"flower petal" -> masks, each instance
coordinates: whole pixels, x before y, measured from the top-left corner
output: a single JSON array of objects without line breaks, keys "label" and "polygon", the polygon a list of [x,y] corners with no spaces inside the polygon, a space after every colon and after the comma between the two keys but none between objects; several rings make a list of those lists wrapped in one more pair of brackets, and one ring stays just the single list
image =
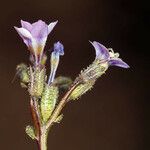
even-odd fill
[{"label": "flower petal", "polygon": [[63,54],[64,56],[64,48],[63,43],[62,45],[59,41],[56,43],[54,43],[54,52],[57,53],[62,56]]},{"label": "flower petal", "polygon": [[21,24],[23,28],[24,28],[30,32],[32,30],[32,26],[29,22],[21,20]]},{"label": "flower petal", "polygon": [[59,21],[57,21],[50,23],[48,26],[48,35],[50,33],[58,22]]},{"label": "flower petal", "polygon": [[98,42],[95,41],[91,42],[90,40],[90,42],[93,46],[95,48],[96,54],[96,58],[98,58],[100,60],[107,60],[109,57],[109,52],[107,48],[103,45]]},{"label": "flower petal", "polygon": [[23,28],[14,27],[20,36],[22,37],[31,39],[32,37],[31,33],[27,30]]},{"label": "flower petal", "polygon": [[31,33],[32,36],[37,39],[41,39],[46,37],[47,39],[48,33],[48,25],[44,22],[41,20],[38,21],[32,24],[32,28]]},{"label": "flower petal", "polygon": [[29,31],[23,28],[14,27],[20,36],[23,40],[26,45],[29,46],[30,41],[31,43],[32,37],[32,36]]},{"label": "flower petal", "polygon": [[129,68],[130,66],[121,59],[119,58],[112,58],[114,59],[110,59],[109,64],[111,66],[116,66],[124,68]]}]

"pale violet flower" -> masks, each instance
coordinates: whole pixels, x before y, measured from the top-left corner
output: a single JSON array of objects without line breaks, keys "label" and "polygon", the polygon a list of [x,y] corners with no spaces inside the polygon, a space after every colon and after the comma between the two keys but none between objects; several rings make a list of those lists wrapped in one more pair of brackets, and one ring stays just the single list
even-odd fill
[{"label": "pale violet flower", "polygon": [[114,52],[111,48],[107,48],[103,45],[98,42],[94,41],[93,42],[89,42],[94,46],[96,53],[96,58],[94,58],[100,60],[100,62],[105,64],[109,66],[116,66],[124,68],[129,68],[129,65],[123,61],[123,60],[119,58],[119,53],[114,53]]},{"label": "pale violet flower", "polygon": [[25,44],[26,44],[28,48],[35,57],[36,61],[40,61],[38,59],[38,57],[42,57],[46,41],[49,34],[53,29],[57,23],[58,21],[53,22],[48,25],[43,21],[42,20],[38,20],[38,21],[32,24],[28,22],[21,20],[21,26],[23,27],[17,28],[19,27],[14,27],[23,40]]},{"label": "pale violet flower", "polygon": [[48,84],[52,83],[55,77],[56,71],[58,67],[60,56],[63,56],[64,54],[64,47],[59,41],[56,43],[54,43],[53,51],[51,55],[51,72],[49,78]]}]

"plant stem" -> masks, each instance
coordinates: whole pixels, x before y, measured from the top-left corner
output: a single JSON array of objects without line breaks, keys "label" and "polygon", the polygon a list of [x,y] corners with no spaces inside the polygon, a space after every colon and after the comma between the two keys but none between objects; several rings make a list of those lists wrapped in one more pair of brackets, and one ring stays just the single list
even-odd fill
[{"label": "plant stem", "polygon": [[51,117],[47,123],[42,125],[41,120],[41,116],[39,111],[40,111],[38,107],[38,103],[36,99],[32,98],[31,99],[30,103],[31,107],[31,109],[33,120],[36,131],[36,138],[38,145],[38,149],[41,150],[47,150],[47,141],[48,133],[50,128],[53,124],[59,115],[60,115],[61,111],[66,104],[69,100],[69,98],[70,94],[74,91],[73,90],[82,82],[78,81],[74,83],[69,90],[64,96],[54,111]]},{"label": "plant stem", "polygon": [[55,121],[59,115],[61,111],[65,105],[68,101],[68,99],[70,95],[73,91],[80,83],[81,82],[75,82],[77,83],[73,84],[69,91],[67,92],[58,105],[54,111],[51,117],[46,126],[46,129],[49,129]]},{"label": "plant stem", "polygon": [[75,83],[65,95],[60,102],[56,108],[52,116],[48,122],[47,124],[42,127],[39,128],[41,128],[40,132],[41,131],[39,135],[38,142],[39,150],[47,150],[47,138],[50,126],[53,124],[53,121],[54,123],[60,113],[62,109],[68,101],[68,99],[73,90],[76,88],[79,83],[78,81],[77,83]]},{"label": "plant stem", "polygon": [[38,142],[39,150],[47,150],[47,134],[48,134],[46,130],[44,129],[39,136]]},{"label": "plant stem", "polygon": [[39,137],[41,129],[40,131],[40,125],[41,127],[40,123],[40,119],[39,118],[37,106],[35,104],[35,99],[34,101],[31,97],[30,101],[30,105],[32,117],[34,124],[34,125],[36,132],[36,137]]},{"label": "plant stem", "polygon": [[[42,126],[41,123],[41,118],[39,113],[37,101],[35,100],[33,100],[33,105],[32,105],[34,109],[31,110],[34,110],[33,118],[34,126],[35,124],[36,134],[36,138],[38,145],[38,149],[41,150],[47,150],[47,140],[48,130],[46,130],[45,126]],[[32,103],[32,98],[31,101]]]}]

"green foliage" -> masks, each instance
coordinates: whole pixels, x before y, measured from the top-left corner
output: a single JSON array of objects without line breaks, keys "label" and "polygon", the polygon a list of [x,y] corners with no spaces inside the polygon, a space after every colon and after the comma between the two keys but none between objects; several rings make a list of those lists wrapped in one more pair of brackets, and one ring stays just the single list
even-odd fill
[{"label": "green foliage", "polygon": [[30,138],[34,140],[35,139],[36,139],[34,128],[31,126],[30,125],[26,126],[26,130],[25,128],[26,133]]}]

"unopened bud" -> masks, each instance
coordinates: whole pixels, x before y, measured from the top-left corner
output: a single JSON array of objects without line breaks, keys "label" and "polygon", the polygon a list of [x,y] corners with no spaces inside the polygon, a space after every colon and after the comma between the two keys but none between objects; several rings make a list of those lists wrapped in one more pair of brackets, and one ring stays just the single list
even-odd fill
[{"label": "unopened bud", "polygon": [[58,96],[58,88],[55,86],[46,84],[45,87],[44,91],[42,95],[40,107],[41,107],[41,112],[42,118],[44,123],[46,123],[50,117],[55,107]]},{"label": "unopened bud", "polygon": [[75,100],[79,98],[80,98],[80,96],[84,94],[92,88],[95,83],[95,82],[101,75],[105,73],[105,72],[108,68],[108,64],[106,63],[101,63],[99,60],[95,59],[95,61],[86,69],[82,71],[81,72],[79,76],[80,77],[77,77],[74,83],[77,82],[81,83],[73,90],[73,91],[70,96],[70,99]]},{"label": "unopened bud", "polygon": [[31,96],[37,97],[41,97],[44,87],[45,77],[45,68],[44,68],[41,70],[40,68],[36,68],[34,72],[31,73],[31,82],[30,80],[31,84],[29,89],[29,93],[30,91]]},{"label": "unopened bud", "polygon": [[91,89],[92,89],[93,86],[95,82],[94,80],[92,81],[90,81],[86,83],[81,84],[75,88],[73,92],[71,94],[69,98],[70,100],[74,100],[78,99],[84,94]]}]

